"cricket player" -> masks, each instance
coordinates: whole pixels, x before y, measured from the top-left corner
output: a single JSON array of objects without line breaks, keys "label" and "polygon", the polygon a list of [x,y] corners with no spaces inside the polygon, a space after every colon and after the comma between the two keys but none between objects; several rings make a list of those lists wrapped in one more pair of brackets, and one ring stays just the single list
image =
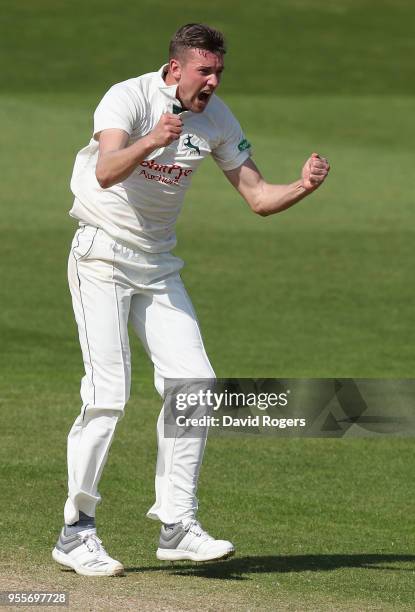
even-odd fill
[{"label": "cricket player", "polygon": [[[184,262],[170,253],[176,244],[175,225],[191,180],[202,161],[210,155],[255,213],[264,216],[281,212],[316,190],[328,176],[329,165],[326,159],[314,153],[305,162],[299,179],[291,184],[271,184],[265,181],[251,157],[251,146],[232,112],[216,95],[224,67],[225,43],[221,33],[205,25],[189,24],[178,29],[170,43],[168,63],[158,70],[114,85],[103,97],[95,111],[92,139],[76,156],[71,185],[75,200],[69,214],[79,222],[69,255],[68,276],[85,369],[81,385],[82,408],[68,436],[68,496],[64,510],[64,526],[52,554],[54,560],[82,575],[93,576],[121,575],[124,566],[108,555],[96,533],[95,516],[100,497],[98,486],[118,421],[122,417],[130,392],[130,353],[127,326],[129,320],[154,364],[155,387],[163,398],[165,378],[211,379],[215,376],[204,347],[196,316],[179,274]],[[203,530],[196,518],[197,505],[196,490],[206,439],[164,436],[164,409],[158,418],[158,453],[155,482],[155,502],[146,515],[161,522],[160,540],[156,555],[159,559],[204,561],[229,557],[235,552],[231,542],[215,539]]]}]

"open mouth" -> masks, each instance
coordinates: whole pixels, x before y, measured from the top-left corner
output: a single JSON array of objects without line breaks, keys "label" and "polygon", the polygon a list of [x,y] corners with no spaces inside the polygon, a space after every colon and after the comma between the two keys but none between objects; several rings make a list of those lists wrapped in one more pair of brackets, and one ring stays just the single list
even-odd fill
[{"label": "open mouth", "polygon": [[201,91],[197,96],[200,101],[207,102],[209,99],[211,95],[211,92]]}]

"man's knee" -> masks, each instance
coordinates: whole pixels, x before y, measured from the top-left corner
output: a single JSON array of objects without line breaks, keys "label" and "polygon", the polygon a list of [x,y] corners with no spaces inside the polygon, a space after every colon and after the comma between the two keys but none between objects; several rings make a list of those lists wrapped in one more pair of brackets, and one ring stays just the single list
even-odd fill
[{"label": "man's knee", "polygon": [[[154,385],[158,393],[163,397],[166,390],[166,381],[181,381],[179,380],[188,381],[192,380],[197,381],[205,381],[208,386],[214,385],[216,379],[216,375],[210,364],[206,364],[202,367],[198,367],[180,376],[177,372],[173,372],[169,375],[164,376],[155,369],[154,376]],[[167,382],[167,387],[171,386]]]},{"label": "man's knee", "polygon": [[106,407],[88,406],[84,406],[81,413],[83,420],[85,423],[91,420],[91,419],[103,417],[110,419],[120,420],[124,415],[124,407]]},{"label": "man's knee", "polygon": [[121,377],[112,381],[90,380],[84,377],[81,384],[81,395],[83,406],[88,408],[88,410],[98,410],[115,411],[123,414],[130,395],[130,381]]}]

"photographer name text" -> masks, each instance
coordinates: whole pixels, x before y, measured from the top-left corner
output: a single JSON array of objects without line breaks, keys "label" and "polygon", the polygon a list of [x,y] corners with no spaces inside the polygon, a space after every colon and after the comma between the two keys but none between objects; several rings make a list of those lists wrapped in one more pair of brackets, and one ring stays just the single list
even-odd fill
[{"label": "photographer name text", "polygon": [[177,426],[182,427],[238,427],[242,428],[253,427],[272,427],[282,429],[300,427],[306,427],[306,419],[302,418],[274,418],[268,415],[262,415],[243,417],[233,417],[229,415],[223,415],[219,417],[205,415],[197,418],[187,417],[184,415],[177,416],[175,420]]}]

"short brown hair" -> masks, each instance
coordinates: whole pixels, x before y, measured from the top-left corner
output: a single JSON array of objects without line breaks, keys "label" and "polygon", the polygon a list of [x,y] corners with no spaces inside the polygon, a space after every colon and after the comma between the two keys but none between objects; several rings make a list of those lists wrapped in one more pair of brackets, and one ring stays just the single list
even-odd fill
[{"label": "short brown hair", "polygon": [[191,23],[180,27],[176,32],[170,42],[169,49],[169,59],[176,58],[183,54],[183,50],[193,48],[204,49],[218,55],[224,55],[226,52],[226,45],[224,37],[220,31],[203,24]]}]

